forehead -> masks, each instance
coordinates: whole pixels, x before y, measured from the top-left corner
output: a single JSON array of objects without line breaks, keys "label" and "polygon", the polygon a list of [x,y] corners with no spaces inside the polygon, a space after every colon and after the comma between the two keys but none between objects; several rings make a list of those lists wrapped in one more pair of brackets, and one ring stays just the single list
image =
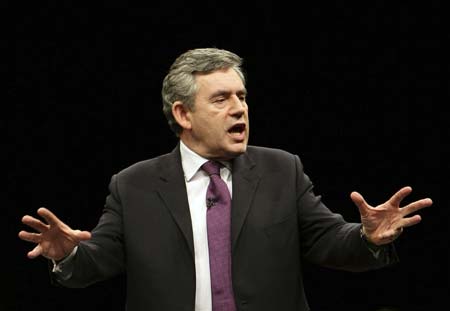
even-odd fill
[{"label": "forehead", "polygon": [[207,93],[214,92],[218,90],[235,91],[241,91],[245,89],[243,82],[238,74],[231,68],[214,71],[214,72],[203,74],[197,74],[196,79],[197,84],[198,88],[198,93]]}]

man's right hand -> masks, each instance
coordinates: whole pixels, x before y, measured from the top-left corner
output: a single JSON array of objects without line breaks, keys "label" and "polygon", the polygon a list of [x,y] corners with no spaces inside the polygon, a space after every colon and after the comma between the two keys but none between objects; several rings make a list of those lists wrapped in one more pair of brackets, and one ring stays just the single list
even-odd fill
[{"label": "man's right hand", "polygon": [[27,256],[32,259],[40,256],[57,261],[61,260],[70,254],[74,248],[78,245],[80,241],[91,239],[91,233],[87,231],[74,230],[60,220],[48,209],[42,207],[37,210],[38,215],[42,217],[45,221],[45,222],[26,214],[22,219],[22,222],[38,232],[20,231],[18,235],[20,239],[37,244],[35,248],[28,253]]}]

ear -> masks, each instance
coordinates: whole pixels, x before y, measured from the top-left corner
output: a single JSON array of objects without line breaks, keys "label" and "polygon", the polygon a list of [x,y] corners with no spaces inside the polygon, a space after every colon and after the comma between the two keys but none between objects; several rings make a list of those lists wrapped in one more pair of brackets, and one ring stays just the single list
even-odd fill
[{"label": "ear", "polygon": [[190,119],[190,111],[185,107],[181,101],[175,101],[172,106],[172,113],[174,117],[177,122],[183,129],[188,130],[192,128],[192,125]]}]

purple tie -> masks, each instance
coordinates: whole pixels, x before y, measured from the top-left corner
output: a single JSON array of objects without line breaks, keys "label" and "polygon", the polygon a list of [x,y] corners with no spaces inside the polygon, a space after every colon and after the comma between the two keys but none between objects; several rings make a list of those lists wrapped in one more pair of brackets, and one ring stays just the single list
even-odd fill
[{"label": "purple tie", "polygon": [[208,187],[206,196],[207,212],[207,229],[210,264],[212,299],[212,311],[235,311],[236,309],[232,285],[231,268],[231,245],[230,241],[231,217],[231,197],[227,186],[220,176],[220,168],[222,164],[212,161],[208,161],[201,167],[210,177],[210,182]]}]

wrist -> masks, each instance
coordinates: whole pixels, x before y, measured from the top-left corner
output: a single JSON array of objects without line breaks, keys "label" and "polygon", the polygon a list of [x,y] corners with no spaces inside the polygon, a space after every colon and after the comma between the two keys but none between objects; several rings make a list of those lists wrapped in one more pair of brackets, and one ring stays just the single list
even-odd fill
[{"label": "wrist", "polygon": [[360,237],[369,248],[374,249],[378,249],[383,247],[381,246],[376,244],[371,241],[370,240],[367,236],[364,230],[364,228],[361,224],[360,231]]}]

